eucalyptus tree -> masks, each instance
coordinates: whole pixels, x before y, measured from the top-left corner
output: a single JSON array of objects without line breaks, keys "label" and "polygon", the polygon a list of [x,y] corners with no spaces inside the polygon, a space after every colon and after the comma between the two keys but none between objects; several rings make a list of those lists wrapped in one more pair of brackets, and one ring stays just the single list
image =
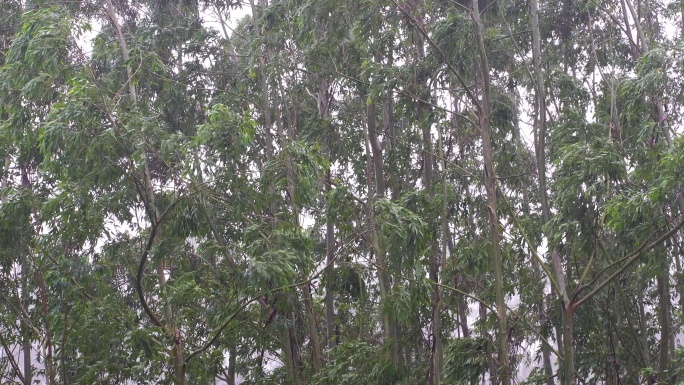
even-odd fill
[{"label": "eucalyptus tree", "polygon": [[[7,381],[60,383],[255,383],[323,384],[504,383],[577,383],[676,382],[681,374],[676,335],[681,329],[681,315],[672,299],[677,292],[681,306],[681,148],[680,41],[671,38],[681,4],[627,0],[600,2],[493,1],[341,1],[333,4],[293,0],[237,2],[112,2],[7,2],[2,16],[0,70],[0,149],[4,161],[0,209],[1,370]],[[230,16],[240,8],[248,15],[231,23]]]}]

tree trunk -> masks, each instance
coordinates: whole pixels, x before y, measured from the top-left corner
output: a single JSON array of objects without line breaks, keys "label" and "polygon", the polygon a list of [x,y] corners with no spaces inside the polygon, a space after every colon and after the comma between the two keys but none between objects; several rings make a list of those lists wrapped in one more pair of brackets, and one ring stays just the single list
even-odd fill
[{"label": "tree trunk", "polygon": [[236,385],[236,358],[237,352],[235,346],[231,345],[229,349],[229,360],[226,380],[228,385]]},{"label": "tree trunk", "polygon": [[[488,368],[490,380],[490,385],[495,385],[499,383],[498,381],[499,373],[497,362],[492,352],[491,353],[488,348],[487,354]],[[485,322],[487,315],[487,309],[484,304],[480,302],[479,305],[479,317],[482,322]],[[490,338],[489,334],[486,330],[482,332],[482,336],[486,338]],[[485,383],[483,378],[483,385]]]},{"label": "tree trunk", "polygon": [[639,314],[639,318],[640,344],[644,363],[647,367],[651,365],[650,344],[648,340],[648,335],[649,335],[646,315],[645,308],[645,304],[643,298],[643,290],[637,290],[638,294],[637,299],[637,303]]},{"label": "tree trunk", "polygon": [[[334,251],[335,245],[334,224],[330,215],[326,220],[326,292],[325,297],[327,342],[328,352],[329,352],[337,345],[335,335],[335,331],[336,317],[335,312],[333,287],[334,273]],[[331,177],[330,170],[327,170],[327,177],[328,192],[331,188]]]},{"label": "tree trunk", "polygon": [[475,25],[475,32],[480,58],[479,66],[482,79],[481,101],[479,111],[479,126],[481,133],[485,175],[485,187],[487,192],[488,204],[487,208],[489,220],[489,232],[491,247],[491,253],[494,269],[496,301],[498,323],[499,359],[499,366],[498,375],[503,385],[511,385],[508,349],[508,332],[505,296],[503,289],[503,265],[500,250],[500,240],[498,216],[496,209],[496,193],[497,189],[493,158],[493,153],[490,135],[490,111],[491,107],[490,94],[490,75],[484,39],[484,27],[481,21],[478,0],[472,0],[472,14]]},{"label": "tree trunk", "polygon": [[[328,354],[336,346],[335,329],[336,318],[335,313],[333,285],[335,262],[334,264],[335,253],[335,228],[332,216],[327,214],[326,221],[326,232],[325,236],[326,246],[326,270],[325,274],[326,280],[325,306],[326,312],[326,331]],[[318,106],[319,118],[324,121],[328,119],[328,85],[326,79],[319,79],[318,100]],[[330,167],[326,171],[326,192],[329,196],[332,190],[332,179]],[[332,164],[331,148],[333,143],[329,143],[327,151],[330,162]]]},{"label": "tree trunk", "polygon": [[[176,384],[181,385],[186,385],[185,370],[181,341],[180,330],[173,325],[173,312],[172,305],[169,303],[164,306],[164,316],[167,323],[167,337],[173,341],[172,356]],[[142,199],[147,207],[150,222],[153,227],[160,226],[160,214],[155,202],[155,194],[152,182],[151,174],[148,166],[148,162],[145,162],[143,168],[143,179],[145,191],[145,195]],[[106,0],[107,12],[113,26],[122,56],[123,62],[128,64],[129,58],[129,54],[126,43],[111,0]],[[133,71],[130,65],[126,64],[127,81],[129,88],[129,94],[132,108],[136,110],[138,101]],[[163,259],[160,259],[157,265],[156,270],[158,280],[161,291],[166,283],[165,268],[165,263]],[[145,157],[147,158],[147,151],[144,151]],[[158,235],[162,232],[158,230]]]},{"label": "tree trunk", "polygon": [[[26,324],[27,321],[22,318],[20,322],[20,328],[22,335],[23,368],[23,373],[26,384],[32,384],[32,376],[33,372],[32,361],[32,344],[29,332],[29,328]],[[28,279],[29,269],[27,257],[25,253],[22,253],[21,257],[21,270],[22,274],[21,281],[21,301],[20,305],[28,312],[29,308],[28,295]]]},{"label": "tree trunk", "polygon": [[[658,369],[661,381],[668,382],[665,375],[670,363],[670,351],[669,347],[671,330],[670,325],[670,309],[669,276],[669,268],[668,264],[663,262],[660,267],[656,278],[659,301],[659,315],[660,337],[659,356]],[[665,256],[663,251],[661,258]]]},{"label": "tree trunk", "polygon": [[[21,334],[23,375],[23,383],[28,385],[32,384],[32,376],[33,372],[32,361],[32,342],[30,336],[30,328],[27,320],[22,317],[20,317],[19,328]],[[23,310],[23,312],[28,313],[29,307],[28,285],[29,269],[27,254],[23,251],[19,258],[21,271],[20,286],[21,294],[19,300],[19,305]],[[4,167],[2,170],[0,188],[0,203],[4,203],[6,199],[5,190],[9,185],[9,171],[11,164],[11,157],[7,156],[4,161]],[[21,377],[22,373],[17,373]]]},{"label": "tree trunk", "polygon": [[564,306],[562,310],[562,325],[563,329],[564,351],[563,371],[564,375],[563,380],[563,385],[576,385],[575,379],[574,360],[574,315],[575,309],[573,304],[568,304],[568,306]]},{"label": "tree trunk", "polygon": [[[377,104],[372,100],[367,106],[367,125],[366,130],[367,142],[367,157],[369,161],[368,172],[374,174],[375,179],[369,173],[368,177],[369,185],[369,209],[372,229],[371,240],[376,259],[380,293],[380,298],[385,342],[389,344],[393,364],[398,368],[400,363],[400,356],[398,346],[398,333],[396,320],[389,308],[390,276],[386,259],[386,243],[380,230],[374,213],[376,200],[384,197],[385,191],[383,151],[377,135]],[[373,198],[372,190],[376,190]],[[370,144],[370,153],[368,146]]]},{"label": "tree trunk", "polygon": [[315,315],[315,310],[313,302],[312,295],[309,283],[305,283],[303,287],[305,307],[307,314],[307,325],[309,329],[309,335],[312,352],[312,356],[313,374],[318,373],[322,368],[323,362],[317,322]]},{"label": "tree trunk", "polygon": [[[259,78],[262,96],[261,105],[264,123],[265,150],[267,159],[272,159],[274,154],[273,149],[272,125],[271,110],[269,103],[269,92],[266,69],[266,59],[260,45],[257,49],[257,55],[259,74]],[[291,325],[284,331],[282,340],[285,365],[290,381],[295,385],[299,385],[300,381],[297,369],[295,354],[293,350],[292,326]],[[252,24],[256,35],[260,38],[259,18],[261,15],[255,4],[254,0],[250,0],[250,4],[252,13]],[[275,227],[275,217],[276,208],[272,202],[270,209],[272,218],[271,223]],[[271,183],[268,188],[271,196],[275,196],[275,187]],[[260,3],[262,10],[266,9],[268,5],[267,1],[261,0]]]}]

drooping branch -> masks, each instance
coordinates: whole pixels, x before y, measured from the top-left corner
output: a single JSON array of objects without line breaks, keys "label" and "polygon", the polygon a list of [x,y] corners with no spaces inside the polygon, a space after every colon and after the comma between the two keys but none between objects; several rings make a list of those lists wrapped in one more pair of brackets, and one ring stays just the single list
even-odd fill
[{"label": "drooping branch", "polygon": [[13,370],[19,379],[21,383],[25,385],[29,385],[23,375],[14,357],[14,353],[10,350],[8,345],[3,337],[2,333],[0,333],[0,343],[2,346]]},{"label": "drooping branch", "polygon": [[598,285],[582,298],[575,303],[574,306],[578,307],[589,300],[628,268],[640,257],[645,253],[660,245],[665,241],[677,233],[677,231],[684,226],[684,218],[673,228],[651,243],[646,243],[625,257],[627,260],[624,265]]},{"label": "drooping branch", "polygon": [[160,327],[163,331],[165,329],[163,324],[148,304],[143,293],[142,282],[144,270],[149,254],[150,249],[151,249],[155,239],[158,226],[157,224],[153,224],[150,231],[150,235],[141,256],[137,272],[136,273],[136,290],[138,294],[139,300],[145,312],[156,327]]}]

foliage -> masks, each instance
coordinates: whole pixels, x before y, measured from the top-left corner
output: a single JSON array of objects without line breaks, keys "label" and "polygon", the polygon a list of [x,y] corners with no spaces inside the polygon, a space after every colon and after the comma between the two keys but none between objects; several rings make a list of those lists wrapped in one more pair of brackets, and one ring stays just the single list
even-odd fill
[{"label": "foliage", "polygon": [[93,1],[8,0],[0,9],[0,383],[139,384],[372,384],[573,383],[568,374],[581,376],[583,383],[679,383],[683,378],[681,338],[683,316],[684,281],[681,234],[684,184],[684,140],[682,136],[682,1],[466,1],[363,0],[349,1],[280,0],[249,3],[218,1]]}]

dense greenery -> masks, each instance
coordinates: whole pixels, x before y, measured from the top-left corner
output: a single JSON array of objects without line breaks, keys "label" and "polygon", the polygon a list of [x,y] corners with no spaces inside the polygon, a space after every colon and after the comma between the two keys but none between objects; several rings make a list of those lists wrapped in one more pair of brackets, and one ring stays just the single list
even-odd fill
[{"label": "dense greenery", "polygon": [[684,4],[683,0],[344,0],[158,1],[2,0],[0,7],[0,339],[0,383],[93,384],[482,384],[674,384],[684,382],[684,230],[684,139],[682,135]]}]

